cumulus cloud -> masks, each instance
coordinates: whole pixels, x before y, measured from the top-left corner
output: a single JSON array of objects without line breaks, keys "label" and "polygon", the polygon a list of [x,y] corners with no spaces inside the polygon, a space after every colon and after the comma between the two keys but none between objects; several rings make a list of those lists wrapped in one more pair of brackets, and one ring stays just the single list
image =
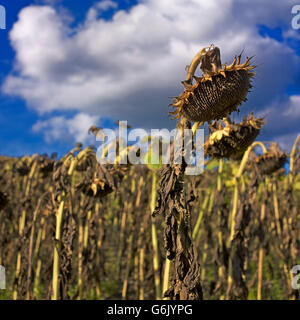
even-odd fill
[{"label": "cumulus cloud", "polygon": [[[168,97],[178,95],[182,89],[180,81],[185,78],[185,67],[199,49],[213,43],[221,48],[222,60],[229,63],[244,47],[246,56],[256,55],[255,61],[259,66],[253,92],[249,96],[248,111],[254,109],[259,111],[285,96],[286,103],[290,99],[285,93],[288,86],[294,83],[299,69],[299,58],[295,51],[285,43],[260,35],[258,25],[265,25],[271,28],[280,25],[288,37],[294,37],[290,31],[291,7],[296,1],[269,0],[265,1],[225,0],[221,2],[217,0],[143,0],[128,11],[118,10],[109,22],[98,15],[99,11],[117,7],[113,1],[102,1],[92,7],[87,15],[86,21],[72,29],[65,24],[63,18],[54,8],[47,6],[31,6],[23,9],[10,34],[11,43],[16,52],[15,69],[5,80],[3,91],[7,94],[20,96],[26,100],[27,104],[41,114],[58,110],[75,111],[95,116],[103,116],[121,120],[125,119],[135,126],[151,128],[170,126],[167,114],[167,105],[171,102]],[[272,129],[270,121],[267,128]],[[278,113],[285,112],[279,108]]]},{"label": "cumulus cloud", "polygon": [[99,123],[99,116],[91,116],[83,113],[79,113],[72,118],[67,118],[63,116],[59,116],[51,118],[47,120],[39,121],[33,126],[33,132],[39,133],[42,132],[45,138],[45,142],[52,143],[57,141],[70,142],[76,141],[83,143],[92,143],[96,141],[92,136],[88,135],[88,129],[93,125]]}]

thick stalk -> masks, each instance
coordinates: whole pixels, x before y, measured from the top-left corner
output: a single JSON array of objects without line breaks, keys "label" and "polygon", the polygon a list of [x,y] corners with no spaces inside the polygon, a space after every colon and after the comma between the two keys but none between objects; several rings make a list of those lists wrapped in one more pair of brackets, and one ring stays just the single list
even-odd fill
[{"label": "thick stalk", "polygon": [[38,232],[35,249],[34,252],[34,262],[37,260],[35,277],[34,282],[34,291],[33,289],[34,294],[34,298],[38,299],[39,293],[40,275],[41,271],[42,263],[41,257],[39,257],[39,253],[41,241],[45,240],[46,233],[46,229],[45,218],[43,217],[42,216],[40,228]]},{"label": "thick stalk", "polygon": [[31,298],[31,291],[32,271],[32,260],[33,246],[35,230],[35,226],[38,212],[40,208],[42,200],[45,195],[45,193],[39,200],[36,208],[33,215],[33,219],[30,237],[29,243],[28,256],[28,261],[27,280],[27,285],[26,296],[26,300],[30,300]]},{"label": "thick stalk", "polygon": [[[171,259],[170,261],[167,257],[165,260],[164,276],[163,281],[163,285],[162,296],[164,296],[164,293],[168,290],[169,286],[169,279],[171,263]],[[163,298],[163,300],[169,300],[169,298]]]},{"label": "thick stalk", "polygon": [[[67,195],[65,191],[63,191],[60,197],[60,204],[56,216],[56,221],[55,244],[54,250],[53,267],[52,290],[52,300],[59,300],[59,291],[60,281],[59,277],[60,271],[60,263],[61,241],[61,233],[63,214]],[[85,149],[79,153],[77,157],[72,158],[68,173],[71,178],[79,160],[84,157],[85,154],[88,149]],[[66,158],[65,164],[70,159]]]},{"label": "thick stalk", "polygon": [[191,82],[195,73],[196,70],[201,61],[202,57],[206,52],[206,49],[210,47],[206,47],[201,50],[201,51],[197,53],[189,67],[186,78],[186,81]]},{"label": "thick stalk", "polygon": [[[257,295],[257,300],[261,300],[262,294],[261,296],[262,291],[262,287],[263,271],[263,258],[264,254],[263,243],[260,243],[259,253],[258,272],[258,276]],[[266,206],[265,199],[263,199],[263,202],[261,208],[260,223],[262,227],[264,221],[265,215]]]},{"label": "thick stalk", "polygon": [[[155,285],[156,299],[159,300],[161,299],[161,287],[159,269],[159,257],[158,244],[156,228],[155,221],[153,217],[151,217],[151,233],[152,237],[153,257],[153,263],[154,275]],[[151,206],[150,208],[152,213],[155,209],[156,197],[156,174],[154,171],[152,174],[152,189]]]},{"label": "thick stalk", "polygon": [[140,251],[139,254],[139,289],[139,300],[144,300],[144,269],[145,251],[144,246],[143,246]]},{"label": "thick stalk", "polygon": [[92,211],[90,210],[89,209],[87,216],[87,218],[85,222],[84,235],[84,246],[83,244],[84,249],[87,249],[88,245],[89,231],[90,220],[92,215]]},{"label": "thick stalk", "polygon": [[299,134],[296,139],[293,146],[292,150],[290,154],[290,161],[289,176],[289,180],[291,184],[293,180],[294,166],[295,157],[297,149],[297,146],[300,141],[300,134]]},{"label": "thick stalk", "polygon": [[[138,252],[137,256],[138,262],[138,272],[137,270],[138,278],[138,299],[140,300],[144,300],[144,292],[145,294],[144,286],[144,282],[145,278],[144,274],[145,254],[145,242],[144,240],[145,236],[145,232],[146,226],[148,222],[148,218],[146,214],[141,222],[141,224],[140,231],[138,241]],[[142,189],[144,182],[142,177],[140,177],[138,185],[137,195],[135,205],[136,209],[140,207]]]},{"label": "thick stalk", "polygon": [[[95,283],[95,288],[97,299],[101,299],[102,294],[101,293],[101,279],[100,274],[98,271]],[[96,265],[100,265],[101,261],[100,255],[100,251],[102,247],[102,238],[103,237],[99,236],[97,241],[96,260],[97,261]],[[103,220],[99,213],[100,209],[100,205],[99,200],[97,200],[95,206],[95,215],[99,217],[98,219],[98,230],[100,231],[99,229],[102,228]]]},{"label": "thick stalk", "polygon": [[[237,212],[238,207],[238,203],[239,197],[238,198],[239,185],[239,181],[242,174],[247,163],[250,153],[256,146],[260,146],[265,154],[268,151],[262,142],[255,142],[250,146],[249,146],[242,159],[238,172],[235,177],[234,180],[234,192],[233,203],[230,221],[230,236],[228,240],[228,248],[232,248],[231,247],[235,232],[235,224],[236,224],[235,220]],[[227,293],[229,293],[231,289],[233,282],[232,274],[233,272],[233,268],[232,264],[233,262],[233,255],[234,253],[232,249],[230,251],[228,266],[227,290]]]},{"label": "thick stalk", "polygon": [[[15,282],[13,292],[13,299],[16,300],[18,299],[18,288],[20,284],[20,280],[21,262],[21,249],[19,249],[17,256],[17,261],[15,275]],[[26,186],[25,193],[25,199],[27,199],[29,195],[32,180],[36,170],[37,165],[37,161],[34,161],[29,174]],[[25,227],[26,219],[26,209],[23,209],[22,212],[19,222],[19,237],[21,238],[23,231]]]},{"label": "thick stalk", "polygon": [[201,264],[202,267],[201,272],[201,281],[203,282],[205,280],[206,270],[205,266],[207,258],[207,254],[208,246],[207,242],[205,242],[203,248],[203,252]]},{"label": "thick stalk", "polygon": [[208,192],[206,194],[200,211],[195,225],[192,234],[192,239],[195,240],[198,234],[200,227],[202,221],[203,215],[207,207],[209,199],[210,199],[210,195],[211,189],[208,189]]},{"label": "thick stalk", "polygon": [[123,282],[122,296],[122,300],[126,300],[127,298],[128,280],[129,282],[130,268],[131,270],[132,261],[133,249],[132,251],[133,243],[133,235],[132,232],[129,238],[128,250],[127,263],[127,264],[124,281]]},{"label": "thick stalk", "polygon": [[[206,269],[205,266],[207,258],[208,245],[207,241],[206,241],[203,248],[202,261],[201,263],[202,267],[201,272],[201,281],[204,281],[206,273]],[[210,193],[209,204],[207,210],[207,215],[210,216],[212,211],[214,200],[215,194],[215,190],[214,190]],[[195,243],[198,243],[200,238],[200,231],[197,235],[196,240],[197,242]]]},{"label": "thick stalk", "polygon": [[230,244],[233,239],[235,226],[235,219],[237,211],[238,205],[238,197],[239,181],[246,165],[251,151],[257,146],[260,146],[263,150],[264,154],[267,150],[263,143],[259,142],[254,142],[247,150],[244,155],[241,162],[238,172],[235,177],[234,182],[234,192],[233,205],[231,217],[231,225],[230,242]]},{"label": "thick stalk", "polygon": [[[219,208],[217,213],[218,215],[218,227],[219,225],[218,232],[218,243],[219,247],[220,255],[223,256],[223,237],[221,225],[222,213],[220,209]],[[218,174],[217,179],[217,190],[219,194],[221,192],[222,184],[223,164],[223,159],[220,159],[219,162]],[[225,266],[222,264],[220,264],[218,268],[218,275],[220,279],[223,279],[224,277],[225,270]]]},{"label": "thick stalk", "polygon": [[222,183],[223,165],[223,159],[220,159],[219,162],[218,172],[217,181],[217,189],[220,193],[221,189]]},{"label": "thick stalk", "polygon": [[56,217],[56,231],[54,252],[53,263],[53,268],[52,289],[52,300],[58,300],[59,296],[59,282],[60,284],[59,277],[60,269],[59,265],[60,259],[60,254],[61,244],[60,245],[61,238],[61,226],[63,213],[65,202],[65,193],[63,193],[63,200],[61,200],[58,211]]},{"label": "thick stalk", "polygon": [[139,296],[140,291],[139,290],[139,258],[140,257],[137,251],[136,254],[134,256],[134,264],[133,273],[134,277],[133,282],[134,280],[134,290],[136,294],[137,299]]},{"label": "thick stalk", "polygon": [[124,204],[124,207],[122,213],[120,230],[119,243],[117,261],[117,274],[119,280],[120,278],[121,267],[122,259],[122,255],[124,244],[125,231],[127,219],[127,215],[128,205],[126,201]]},{"label": "thick stalk", "polygon": [[278,204],[277,191],[276,182],[274,182],[272,183],[273,195],[273,202],[274,206],[275,220],[277,232],[278,236],[281,237],[281,230],[280,219],[279,208]]},{"label": "thick stalk", "polygon": [[[208,206],[205,206],[205,207],[203,211],[204,213],[207,208],[207,215],[209,216],[211,214],[213,206],[215,195],[215,190],[212,190],[209,195],[209,199]],[[196,233],[195,236],[196,243],[198,243],[199,240],[201,236],[201,232],[204,230],[202,229]],[[201,219],[202,221],[203,213],[202,215]],[[201,220],[200,223],[201,225]]]},{"label": "thick stalk", "polygon": [[79,219],[78,238],[78,280],[77,284],[78,288],[78,300],[82,300],[83,288],[82,274],[83,268],[83,236],[84,238],[83,231],[83,221],[82,214],[80,214]]}]

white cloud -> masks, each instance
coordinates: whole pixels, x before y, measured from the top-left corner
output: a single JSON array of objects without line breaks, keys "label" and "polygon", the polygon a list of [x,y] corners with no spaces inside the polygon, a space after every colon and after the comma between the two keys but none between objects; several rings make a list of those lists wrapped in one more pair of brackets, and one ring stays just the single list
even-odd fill
[{"label": "white cloud", "polygon": [[[169,125],[167,105],[171,102],[168,97],[178,95],[182,89],[180,82],[185,76],[185,67],[190,61],[195,53],[203,47],[213,43],[221,48],[223,62],[231,62],[232,58],[244,48],[247,56],[256,55],[255,62],[259,65],[253,91],[249,96],[249,105],[257,110],[269,105],[285,93],[287,86],[295,81],[299,68],[299,58],[295,52],[284,43],[259,35],[257,26],[263,24],[272,28],[280,24],[288,31],[290,27],[291,14],[290,10],[295,1],[269,0],[265,1],[227,0],[144,0],[127,12],[118,10],[111,20],[107,21],[98,17],[98,11],[116,7],[112,1],[102,1],[91,8],[84,23],[76,28],[70,30],[59,13],[49,6],[31,6],[22,10],[18,20],[10,33],[11,43],[16,52],[15,72],[8,76],[3,86],[3,91],[8,94],[22,96],[29,106],[42,114],[46,112],[70,110],[97,116],[128,120],[131,125],[157,128]],[[287,36],[291,37],[293,33],[286,31]]]},{"label": "white cloud", "polygon": [[118,6],[119,5],[115,2],[110,0],[105,0],[98,2],[95,6],[99,9],[105,11],[111,8],[117,8]]},{"label": "white cloud", "polygon": [[[296,117],[300,119],[300,95],[294,95],[289,98],[289,104],[284,114],[285,115],[289,117]],[[299,127],[300,129],[300,126]]]},{"label": "white cloud", "polygon": [[[264,116],[267,122],[267,126],[262,129],[263,137],[263,141],[277,141],[284,150],[290,151],[296,137],[300,132],[300,95],[293,95],[289,97],[284,97],[280,99],[275,100],[269,105],[268,105],[263,109],[256,113],[256,116]],[[261,136],[259,139],[262,140]]]},{"label": "white cloud", "polygon": [[287,39],[300,40],[300,34],[298,30],[290,29],[289,29],[283,32],[284,39],[285,38]]},{"label": "white cloud", "polygon": [[287,152],[290,152],[298,135],[298,133],[294,133],[290,134],[291,133],[287,134],[283,134],[279,136],[275,136],[274,139],[274,141],[277,141],[282,149]]},{"label": "white cloud", "polygon": [[46,142],[51,143],[58,141],[70,142],[74,141],[84,143],[90,143],[95,142],[95,138],[88,134],[88,129],[93,125],[97,125],[99,122],[99,117],[95,116],[91,116],[83,113],[80,113],[69,119],[63,116],[59,116],[51,118],[47,120],[39,121],[33,126],[33,132],[37,133],[42,132],[45,138]]},{"label": "white cloud", "polygon": [[86,22],[89,23],[93,22],[98,18],[101,13],[106,11],[110,9],[115,9],[119,6],[118,5],[116,2],[109,0],[104,0],[94,4],[89,10],[87,14]]}]

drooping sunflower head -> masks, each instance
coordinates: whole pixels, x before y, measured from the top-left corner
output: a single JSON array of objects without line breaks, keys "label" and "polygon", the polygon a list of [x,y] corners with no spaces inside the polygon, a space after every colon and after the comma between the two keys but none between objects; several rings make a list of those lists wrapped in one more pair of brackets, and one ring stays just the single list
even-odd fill
[{"label": "drooping sunflower head", "polygon": [[241,123],[237,124],[232,123],[228,118],[222,122],[215,122],[209,126],[210,130],[210,135],[204,146],[205,155],[215,158],[227,158],[236,159],[240,158],[247,149],[257,137],[264,123],[263,118],[254,118],[252,113],[247,119],[246,116]]},{"label": "drooping sunflower head", "polygon": [[47,155],[45,155],[37,158],[38,163],[39,171],[42,175],[43,178],[46,178],[49,174],[53,172],[54,168],[54,163],[55,163],[54,159],[49,158]]},{"label": "drooping sunflower head", "polygon": [[266,153],[260,156],[254,158],[254,163],[258,171],[261,175],[271,175],[271,174],[276,172],[282,168],[284,168],[283,167],[287,160],[288,156],[284,151],[282,151],[277,143],[272,143]]},{"label": "drooping sunflower head", "polygon": [[[245,62],[241,64],[241,54],[235,58],[232,64],[228,66],[221,63],[220,51],[218,47],[211,46],[203,49],[197,54],[189,67],[186,80],[182,82],[184,86],[184,90],[179,96],[174,98],[171,105],[176,109],[169,113],[174,116],[174,119],[184,117],[191,121],[202,122],[221,119],[227,116],[232,112],[237,110],[241,103],[246,100],[247,95],[251,87],[251,78],[256,74],[252,70],[256,67],[251,65],[251,58],[247,58]],[[199,64],[202,71],[202,76],[197,78],[194,74]]]},{"label": "drooping sunflower head", "polygon": [[102,198],[109,194],[118,189],[119,185],[128,172],[129,170],[129,166],[115,165],[101,165],[96,162],[95,167],[88,167],[86,170],[82,181],[76,185],[76,189],[81,191],[84,194],[90,197],[98,198]]},{"label": "drooping sunflower head", "polygon": [[31,157],[25,156],[24,157],[17,161],[16,166],[15,164],[15,169],[20,176],[25,176],[29,174],[32,161]]}]

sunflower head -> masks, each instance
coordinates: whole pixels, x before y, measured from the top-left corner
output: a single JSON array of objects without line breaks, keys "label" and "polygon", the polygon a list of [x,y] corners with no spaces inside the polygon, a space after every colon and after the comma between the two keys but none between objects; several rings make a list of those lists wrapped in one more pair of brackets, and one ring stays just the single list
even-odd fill
[{"label": "sunflower head", "polygon": [[232,123],[229,119],[224,120],[223,123],[215,121],[209,128],[211,133],[209,137],[204,146],[205,155],[215,158],[227,158],[236,159],[240,158],[247,149],[257,137],[264,123],[262,118],[254,118],[252,113],[249,118],[245,118],[241,123],[237,124]]},{"label": "sunflower head", "polygon": [[28,157],[26,156],[17,161],[15,168],[17,172],[20,176],[25,176],[29,174],[30,173],[31,159]]},{"label": "sunflower head", "polygon": [[55,163],[54,159],[52,159],[45,155],[38,158],[39,170],[42,175],[43,178],[45,178],[50,174],[53,172],[54,168],[54,163]]},{"label": "sunflower head", "polygon": [[[256,67],[251,65],[251,58],[247,58],[245,62],[241,64],[241,54],[235,58],[232,64],[228,66],[221,64],[220,50],[216,47],[212,46],[203,49],[198,53],[189,67],[186,80],[182,82],[184,86],[184,90],[179,96],[174,98],[171,105],[176,109],[169,113],[174,116],[174,119],[184,117],[191,121],[202,122],[221,119],[227,116],[232,112],[238,109],[242,102],[246,100],[247,95],[251,87],[251,79],[255,74],[252,70]],[[197,77],[194,75],[196,68],[201,63],[202,77]]]},{"label": "sunflower head", "polygon": [[287,160],[288,156],[284,151],[282,151],[277,143],[272,143],[269,148],[267,152],[261,156],[259,156],[254,158],[254,163],[258,171],[261,175],[270,175],[282,169]]}]

